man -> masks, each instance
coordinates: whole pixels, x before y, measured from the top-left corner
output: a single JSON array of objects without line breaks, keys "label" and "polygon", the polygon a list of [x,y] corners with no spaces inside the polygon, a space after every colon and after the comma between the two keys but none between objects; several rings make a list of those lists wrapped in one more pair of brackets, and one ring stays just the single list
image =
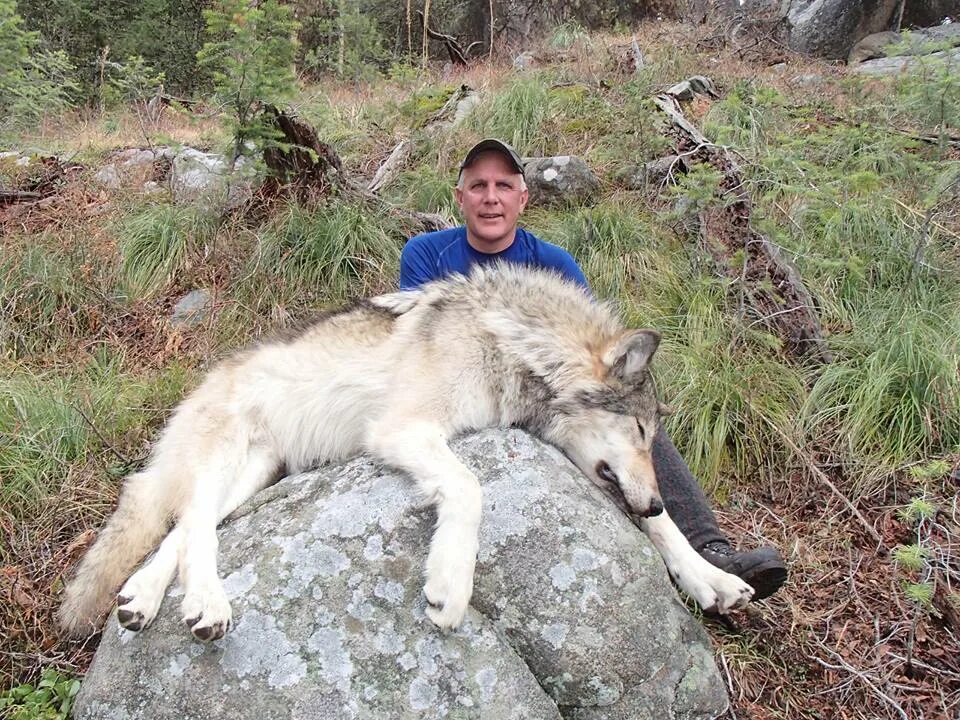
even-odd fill
[{"label": "man", "polygon": [[[401,255],[400,288],[409,289],[453,273],[468,273],[471,265],[502,261],[552,269],[588,289],[587,281],[573,257],[564,249],[543,241],[517,225],[528,199],[521,158],[509,145],[494,139],[486,139],[474,146],[466,155],[461,165],[455,195],[465,222],[465,226],[419,235],[409,240]],[[653,463],[665,509],[694,548],[713,565],[738,576],[754,588],[754,601],[768,597],[782,585],[787,575],[786,567],[776,548],[764,547],[745,552],[736,551],[721,531],[700,487],[670,439],[661,428],[656,435],[652,450]]]}]

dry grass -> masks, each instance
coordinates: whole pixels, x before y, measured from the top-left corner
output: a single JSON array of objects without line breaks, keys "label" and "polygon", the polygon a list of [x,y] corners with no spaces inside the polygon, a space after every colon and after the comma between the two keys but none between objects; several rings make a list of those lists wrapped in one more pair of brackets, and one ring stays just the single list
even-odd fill
[{"label": "dry grass", "polygon": [[[766,488],[766,492],[740,490],[721,517],[723,528],[747,547],[770,542],[783,550],[791,572],[788,583],[777,595],[734,616],[728,623],[708,622],[708,628],[717,644],[719,665],[727,674],[734,706],[727,718],[920,718],[948,720],[960,710],[960,626],[935,608],[918,610],[904,595],[905,574],[897,568],[889,552],[895,545],[910,542],[911,529],[898,515],[898,509],[921,489],[907,477],[876,488],[872,496],[859,498],[858,506],[885,542],[879,548],[831,493],[798,466],[781,482]],[[939,507],[936,542],[950,560],[953,575],[960,571],[956,553],[960,537],[957,500],[946,477],[926,484],[927,497]],[[936,595],[945,599],[950,589],[940,584]]]}]

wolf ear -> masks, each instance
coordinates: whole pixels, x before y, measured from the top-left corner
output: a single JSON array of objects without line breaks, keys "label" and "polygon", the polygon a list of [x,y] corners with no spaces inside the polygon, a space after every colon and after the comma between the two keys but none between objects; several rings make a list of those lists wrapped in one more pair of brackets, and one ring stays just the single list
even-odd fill
[{"label": "wolf ear", "polygon": [[624,333],[604,354],[602,359],[611,376],[623,382],[646,369],[660,342],[660,335],[654,330],[629,330]]}]

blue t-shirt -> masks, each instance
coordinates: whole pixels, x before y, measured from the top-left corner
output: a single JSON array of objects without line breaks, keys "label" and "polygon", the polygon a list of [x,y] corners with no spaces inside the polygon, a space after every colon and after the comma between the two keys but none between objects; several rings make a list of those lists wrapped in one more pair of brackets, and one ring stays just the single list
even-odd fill
[{"label": "blue t-shirt", "polygon": [[481,253],[469,245],[465,226],[423,234],[411,238],[403,248],[400,264],[400,290],[415,289],[427,282],[445,277],[454,273],[468,274],[470,268],[475,264],[484,264],[500,261],[541,268],[551,269],[589,290],[585,276],[569,252],[555,245],[543,241],[524,229],[517,228],[514,242],[506,249],[498,253]]}]

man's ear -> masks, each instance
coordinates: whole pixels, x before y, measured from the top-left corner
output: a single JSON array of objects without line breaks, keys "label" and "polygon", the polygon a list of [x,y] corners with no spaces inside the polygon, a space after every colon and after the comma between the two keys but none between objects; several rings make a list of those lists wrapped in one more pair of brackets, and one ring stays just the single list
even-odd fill
[{"label": "man's ear", "polygon": [[455,185],[454,191],[455,199],[458,206],[462,212],[463,195],[463,191],[461,187]]},{"label": "man's ear", "polygon": [[626,381],[646,369],[660,342],[660,335],[656,331],[647,329],[626,331],[612,344],[602,357],[603,364],[608,368],[609,375],[621,381]]}]

